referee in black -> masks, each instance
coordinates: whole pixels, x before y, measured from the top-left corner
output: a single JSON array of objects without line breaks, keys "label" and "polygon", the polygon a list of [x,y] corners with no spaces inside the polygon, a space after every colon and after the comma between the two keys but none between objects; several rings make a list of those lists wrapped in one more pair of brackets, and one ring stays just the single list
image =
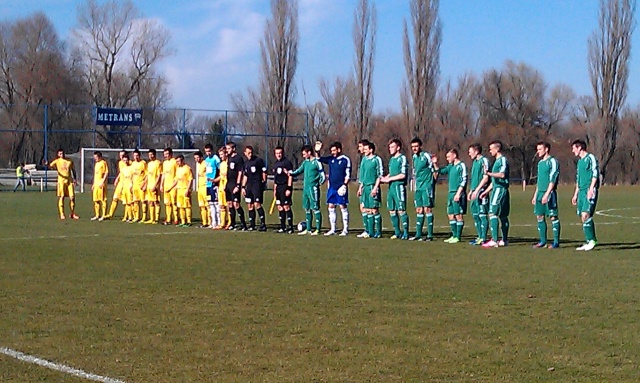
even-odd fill
[{"label": "referee in black", "polygon": [[293,189],[292,180],[288,177],[288,173],[293,170],[293,165],[291,161],[284,156],[284,149],[280,146],[275,148],[274,153],[276,160],[272,168],[272,172],[274,176],[274,198],[279,213],[280,227],[277,232],[281,233],[285,232],[291,234],[294,232],[293,225],[293,211],[291,210]]},{"label": "referee in black", "polygon": [[[236,145],[233,141],[226,144],[226,149],[228,157],[228,162],[227,185],[225,191],[227,201],[229,209],[231,224],[228,230],[247,230],[244,211],[240,203],[241,199],[241,188],[243,177],[243,171],[244,163],[243,156],[239,155],[236,150]],[[240,229],[236,225],[236,213],[238,214],[241,224]]]},{"label": "referee in black", "polygon": [[264,209],[262,205],[264,200],[263,198],[267,177],[267,171],[265,163],[261,158],[253,155],[253,150],[252,146],[246,146],[244,150],[245,159],[244,160],[242,188],[242,193],[248,206],[249,224],[249,231],[255,230],[256,218],[256,211],[260,219],[260,224],[259,231],[266,231],[266,219]]}]

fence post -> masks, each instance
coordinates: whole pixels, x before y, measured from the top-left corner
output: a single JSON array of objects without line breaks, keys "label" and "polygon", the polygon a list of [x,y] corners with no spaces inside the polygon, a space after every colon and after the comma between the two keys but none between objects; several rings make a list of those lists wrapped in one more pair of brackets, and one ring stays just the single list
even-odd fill
[{"label": "fence post", "polygon": [[[43,123],[44,133],[44,137],[43,160],[48,161],[48,119],[48,106],[46,103],[44,106],[44,119]],[[45,166],[44,183],[45,183],[44,190],[48,192],[48,166],[49,165]]]},{"label": "fence post", "polygon": [[182,123],[181,134],[181,148],[184,149],[185,147],[185,143],[186,123],[186,109],[183,109]]},{"label": "fence post", "polygon": [[225,146],[227,144],[228,126],[228,112],[229,111],[225,110],[225,119],[223,133],[223,142]]}]

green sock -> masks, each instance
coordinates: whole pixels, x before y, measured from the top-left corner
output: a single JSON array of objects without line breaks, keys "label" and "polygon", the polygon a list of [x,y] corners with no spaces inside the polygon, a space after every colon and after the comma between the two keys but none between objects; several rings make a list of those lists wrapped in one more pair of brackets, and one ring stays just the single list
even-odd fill
[{"label": "green sock", "polygon": [[590,216],[590,218],[586,220],[583,224],[583,229],[587,243],[588,242],[592,240],[594,241],[596,240],[595,233],[595,226],[593,222],[593,220]]},{"label": "green sock", "polygon": [[453,237],[457,237],[457,221],[453,220],[451,220],[449,221],[451,232],[451,236]]},{"label": "green sock", "polygon": [[546,221],[543,217],[540,221],[539,219],[537,225],[538,228],[540,243],[545,244],[546,244],[547,240],[547,225]]},{"label": "green sock", "polygon": [[375,234],[381,234],[382,232],[382,224],[381,215],[379,212],[374,215],[374,220],[375,226],[374,231],[375,229]]},{"label": "green sock", "polygon": [[305,215],[306,221],[306,230],[311,231],[312,227],[311,225],[312,219],[312,212],[309,210],[306,211],[306,217]]},{"label": "green sock", "polygon": [[459,239],[461,239],[462,234],[464,226],[464,221],[457,221],[456,224],[456,237]]},{"label": "green sock", "polygon": [[373,236],[374,231],[374,215],[372,214],[367,214],[367,222],[366,229],[367,233],[371,236]]},{"label": "green sock", "polygon": [[474,222],[474,226],[476,230],[477,234],[477,238],[481,238],[481,224],[480,217],[478,214],[474,214],[472,215]]},{"label": "green sock", "polygon": [[399,217],[395,212],[394,213],[390,215],[391,220],[394,230],[394,235],[396,236],[400,236]]},{"label": "green sock", "polygon": [[424,222],[424,214],[417,214],[416,225],[416,238],[421,238],[422,236],[422,230]]},{"label": "green sock", "polygon": [[434,218],[432,213],[428,213],[426,214],[427,228],[427,238],[433,238],[433,234]]},{"label": "green sock", "polygon": [[316,227],[316,231],[320,232],[322,224],[322,214],[320,210],[316,210],[318,211],[314,211],[314,215]]},{"label": "green sock", "polygon": [[362,217],[363,227],[365,231],[367,230],[368,216],[368,214],[364,212],[362,212]]},{"label": "green sock", "polygon": [[408,236],[409,226],[409,217],[407,213],[406,212],[402,212],[400,216],[401,224],[402,222],[402,227],[403,235]]},{"label": "green sock", "polygon": [[552,228],[554,240],[554,243],[558,244],[560,243],[559,241],[560,237],[561,227],[559,219],[556,218],[555,220],[552,220]]},{"label": "green sock", "polygon": [[495,241],[499,240],[498,239],[499,221],[497,216],[490,216],[489,221],[490,221],[491,235],[492,239]]},{"label": "green sock", "polygon": [[501,224],[502,238],[506,243],[508,240],[509,227],[510,225],[508,217],[502,217],[500,218]]},{"label": "green sock", "polygon": [[487,240],[487,234],[489,229],[489,225],[488,218],[486,214],[481,214],[480,217],[480,223],[481,227],[480,236],[483,242]]}]

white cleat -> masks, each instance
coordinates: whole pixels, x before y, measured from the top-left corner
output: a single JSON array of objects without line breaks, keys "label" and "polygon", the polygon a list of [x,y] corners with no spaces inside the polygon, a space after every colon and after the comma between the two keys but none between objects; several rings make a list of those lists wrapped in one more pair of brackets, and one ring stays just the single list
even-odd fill
[{"label": "white cleat", "polygon": [[310,235],[313,236],[317,236],[319,233],[319,231],[317,230],[315,231],[310,232]]},{"label": "white cleat", "polygon": [[586,243],[576,248],[577,251],[584,251],[586,248],[588,244],[589,243]]},{"label": "white cleat", "polygon": [[99,220],[99,217],[97,216],[93,217],[89,220],[94,221]]},{"label": "white cleat", "polygon": [[360,234],[356,237],[361,238],[370,238],[370,235],[366,232],[364,232]]},{"label": "white cleat", "polygon": [[503,247],[508,246],[508,242],[503,240],[499,240],[498,242],[498,246],[501,247]]},{"label": "white cleat", "polygon": [[300,232],[297,234],[301,236],[303,235],[306,235],[310,233],[308,230],[304,230]]},{"label": "white cleat", "polygon": [[324,236],[331,236],[336,234],[337,233],[333,230],[331,230],[329,231],[325,233],[324,232]]},{"label": "white cleat", "polygon": [[339,236],[344,237],[348,235],[348,231],[347,230],[343,230],[339,235]]},{"label": "white cleat", "polygon": [[583,251],[588,251],[592,250],[596,247],[597,243],[595,240],[591,240],[584,245],[583,246]]}]

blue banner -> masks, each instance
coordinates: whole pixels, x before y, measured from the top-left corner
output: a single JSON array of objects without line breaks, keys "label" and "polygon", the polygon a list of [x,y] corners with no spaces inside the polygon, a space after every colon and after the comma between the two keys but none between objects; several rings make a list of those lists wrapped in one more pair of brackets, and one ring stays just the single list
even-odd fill
[{"label": "blue banner", "polygon": [[96,115],[96,125],[108,125],[131,126],[142,126],[142,109],[125,109],[103,108],[98,107]]}]

